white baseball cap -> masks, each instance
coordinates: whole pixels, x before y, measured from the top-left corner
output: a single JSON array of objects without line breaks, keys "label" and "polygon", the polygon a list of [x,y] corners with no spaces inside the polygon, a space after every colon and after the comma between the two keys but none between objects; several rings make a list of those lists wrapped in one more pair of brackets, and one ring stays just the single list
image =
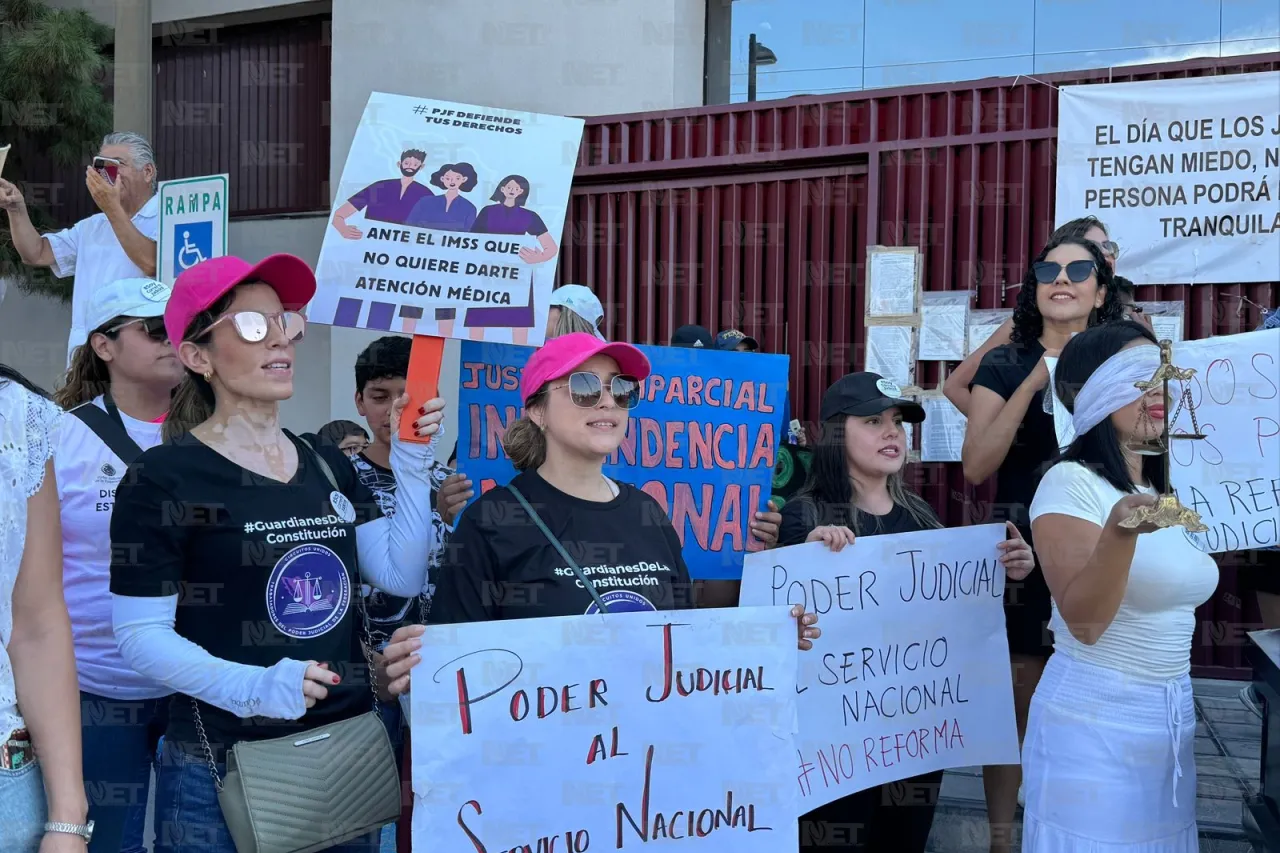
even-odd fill
[{"label": "white baseball cap", "polygon": [[145,318],[163,317],[171,292],[168,286],[156,280],[144,278],[130,278],[113,281],[98,288],[91,295],[87,313],[87,329],[96,330],[118,317]]},{"label": "white baseball cap", "polygon": [[604,336],[599,329],[599,325],[604,315],[604,310],[599,300],[591,290],[585,286],[577,284],[568,284],[554,290],[551,294],[551,306],[556,307],[568,308],[591,325],[597,338],[604,340]]}]

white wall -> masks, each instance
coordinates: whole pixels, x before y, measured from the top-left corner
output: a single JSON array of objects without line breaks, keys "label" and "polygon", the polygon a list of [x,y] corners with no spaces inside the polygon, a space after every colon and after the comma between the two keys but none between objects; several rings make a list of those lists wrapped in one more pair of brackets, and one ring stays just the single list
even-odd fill
[{"label": "white wall", "polygon": [[[705,0],[457,0],[332,0],[331,186],[337,187],[357,124],[371,91],[424,96],[494,107],[581,116],[677,108],[702,104]],[[331,337],[332,417],[354,417],[352,366],[356,353],[374,337],[370,332],[334,328]],[[459,366],[457,341],[448,343],[440,382],[447,399],[456,403]],[[445,423],[446,435],[456,436],[456,407],[451,405]]]},{"label": "white wall", "polygon": [[66,367],[66,347],[70,329],[70,304],[46,297],[23,293],[11,282],[0,306],[0,361],[21,372],[33,381],[50,391],[56,387]]}]

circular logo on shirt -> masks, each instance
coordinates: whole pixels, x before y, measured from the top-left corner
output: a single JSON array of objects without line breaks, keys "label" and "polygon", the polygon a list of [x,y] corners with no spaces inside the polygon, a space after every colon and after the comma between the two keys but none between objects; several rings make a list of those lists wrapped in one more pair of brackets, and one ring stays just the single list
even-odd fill
[{"label": "circular logo on shirt", "polygon": [[[612,613],[627,612],[656,612],[656,608],[647,598],[634,592],[615,590],[600,594],[600,598],[605,604],[606,612]],[[599,613],[600,609],[594,600],[583,613],[590,615]]]},{"label": "circular logo on shirt", "polygon": [[345,495],[340,492],[335,490],[329,496],[330,503],[338,517],[344,522],[349,523],[354,522],[356,515],[354,507],[352,503]]},{"label": "circular logo on shirt", "polygon": [[883,395],[893,398],[900,398],[902,394],[901,390],[897,384],[887,379],[881,378],[875,383],[876,387]]},{"label": "circular logo on shirt", "polygon": [[352,592],[352,585],[345,565],[333,551],[323,545],[307,544],[291,549],[277,563],[268,580],[266,592],[267,610],[273,624],[284,635],[300,639],[309,639],[321,636],[339,624],[349,608]]},{"label": "circular logo on shirt", "polygon": [[115,477],[117,474],[115,467],[111,463],[107,462],[101,466],[100,470],[103,475],[109,478]]},{"label": "circular logo on shirt", "polygon": [[1183,533],[1186,539],[1195,547],[1202,552],[1207,554],[1211,552],[1207,538],[1204,534],[1195,534],[1190,532],[1183,528]]}]

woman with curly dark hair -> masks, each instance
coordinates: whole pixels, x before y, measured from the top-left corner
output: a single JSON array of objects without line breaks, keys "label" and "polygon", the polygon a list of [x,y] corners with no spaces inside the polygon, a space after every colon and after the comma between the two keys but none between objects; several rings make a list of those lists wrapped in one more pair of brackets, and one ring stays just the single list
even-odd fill
[{"label": "woman with curly dark hair", "polygon": [[[1051,407],[1046,410],[1045,390],[1050,377],[1045,358],[1055,358],[1073,334],[1123,316],[1108,258],[1094,241],[1070,234],[1050,241],[1029,267],[1017,299],[1010,343],[992,349],[983,359],[971,385],[967,429],[962,458],[966,480],[977,485],[996,475],[995,521],[1012,520],[1027,541],[1032,543],[1028,512],[1040,475],[1059,450]],[[1005,603],[1006,625],[1014,675],[1015,708],[1020,737],[1025,728],[1030,701],[1053,644],[1045,631],[1050,614],[1050,593],[1041,572],[1034,572],[1021,582],[1006,583]],[[984,782],[993,841],[992,851],[1006,850],[1016,812],[1021,773],[1018,765],[984,768]]]}]

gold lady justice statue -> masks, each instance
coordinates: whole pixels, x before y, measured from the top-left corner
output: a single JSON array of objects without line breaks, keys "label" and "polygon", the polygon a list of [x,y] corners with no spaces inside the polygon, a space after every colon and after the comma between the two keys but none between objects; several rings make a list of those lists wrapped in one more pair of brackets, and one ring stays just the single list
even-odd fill
[{"label": "gold lady justice statue", "polygon": [[[1207,437],[1200,433],[1194,405],[1189,388],[1185,384],[1174,414],[1165,418],[1159,436],[1129,449],[1140,455],[1158,455],[1164,457],[1165,492],[1159,495],[1156,504],[1137,508],[1120,526],[1131,530],[1147,523],[1159,528],[1182,526],[1190,533],[1206,532],[1208,528],[1202,522],[1198,513],[1182,505],[1173,489],[1170,474],[1170,440],[1199,440]],[[1195,375],[1196,370],[1179,368],[1172,364],[1172,341],[1160,341],[1160,366],[1149,381],[1135,383],[1135,387],[1144,392],[1159,386],[1163,389],[1163,398],[1168,401],[1170,380],[1187,381]],[[1194,433],[1170,435],[1169,424],[1174,422],[1185,404],[1190,417]],[[1139,424],[1153,424],[1144,403],[1140,413]]]}]

